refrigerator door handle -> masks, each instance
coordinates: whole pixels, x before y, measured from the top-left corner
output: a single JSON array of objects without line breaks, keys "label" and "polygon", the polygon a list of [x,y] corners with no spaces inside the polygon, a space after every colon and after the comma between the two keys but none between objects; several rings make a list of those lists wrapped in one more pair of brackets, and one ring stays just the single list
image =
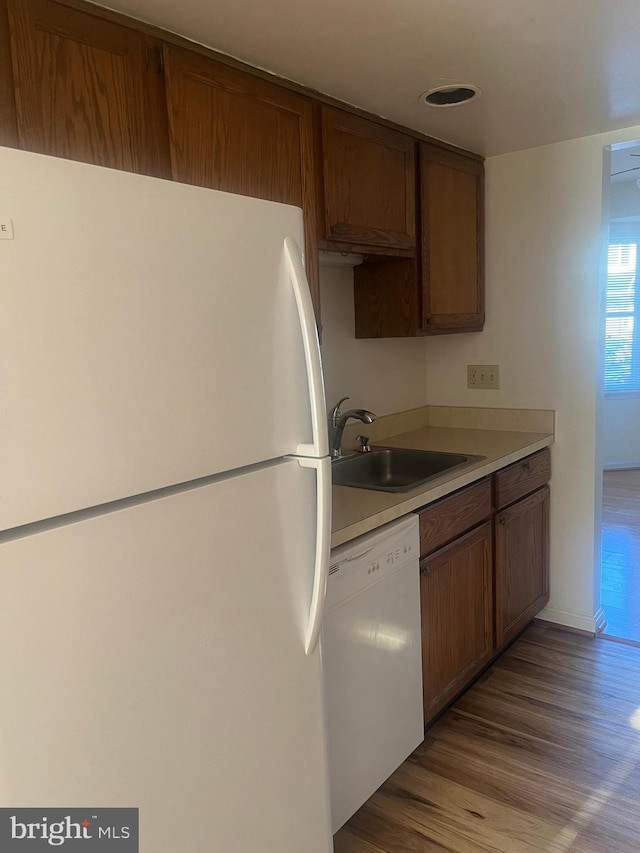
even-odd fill
[{"label": "refrigerator door handle", "polygon": [[314,468],[316,472],[316,498],[317,502],[316,523],[315,565],[311,601],[305,639],[305,655],[312,655],[317,646],[324,612],[331,543],[331,492],[332,488],[331,469],[331,460],[327,457],[320,459],[293,457],[303,467]]},{"label": "refrigerator door handle", "polygon": [[284,241],[284,255],[294,292],[304,349],[312,424],[312,444],[299,444],[296,452],[298,456],[322,457],[328,455],[328,442],[326,426],[326,408],[319,345],[313,305],[311,299],[309,287],[304,269],[300,250],[292,237],[286,237]]}]

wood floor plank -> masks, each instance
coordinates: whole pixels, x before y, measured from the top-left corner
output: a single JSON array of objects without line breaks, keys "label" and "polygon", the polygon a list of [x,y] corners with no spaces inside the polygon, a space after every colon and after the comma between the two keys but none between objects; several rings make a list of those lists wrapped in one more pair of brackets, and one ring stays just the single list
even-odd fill
[{"label": "wood floor plank", "polygon": [[503,756],[495,759],[490,748],[479,750],[468,741],[465,745],[465,760],[461,763],[460,748],[441,743],[432,749],[429,760],[431,770],[443,779],[450,779],[508,806],[518,809],[529,810],[532,815],[562,823],[570,820],[580,804],[589,795],[589,787],[584,784],[566,782],[532,770],[516,757],[507,758]]},{"label": "wood floor plank", "polygon": [[603,471],[603,495],[601,549],[601,604],[607,621],[606,634],[635,641],[640,641],[640,469]]},{"label": "wood floor plank", "polygon": [[[605,754],[611,753],[608,741],[612,737],[614,754],[619,747],[621,738],[635,738],[630,722],[636,714],[638,705],[613,698],[608,707],[604,698],[596,703],[586,701],[580,706],[577,694],[565,696],[558,692],[558,701],[554,703],[552,690],[536,698],[519,693],[516,689],[502,690],[504,682],[497,681],[480,689],[460,704],[459,710],[472,716],[481,717],[488,702],[492,702],[494,707],[491,720],[510,730],[529,735],[545,743],[569,746],[582,745],[586,736],[593,732],[598,734],[596,751]],[[626,728],[620,725],[625,718],[628,724]],[[571,706],[572,697],[577,702]],[[549,718],[552,711],[553,719]]]},{"label": "wood floor plank", "polygon": [[433,850],[454,853],[638,853],[640,849],[640,649],[566,633],[536,624],[525,633],[463,697],[430,729],[424,742],[333,839],[336,853],[428,853]]},{"label": "wood floor plank", "polygon": [[345,829],[340,834],[339,842],[336,842],[335,851],[340,851],[340,853],[384,853],[384,850],[378,846],[370,843],[352,834],[349,829]]},{"label": "wood floor plank", "polygon": [[509,853],[513,849],[537,850],[541,844],[550,842],[558,833],[560,824],[533,814],[530,810],[499,802],[474,790],[466,784],[450,782],[443,784],[443,778],[424,767],[405,763],[394,775],[393,780],[386,789],[391,797],[402,797],[416,813],[416,819],[423,823],[425,818],[418,815],[424,811],[419,805],[426,803],[430,813],[425,822],[430,825],[437,825],[441,836],[460,839],[480,845],[480,849],[491,848]]}]

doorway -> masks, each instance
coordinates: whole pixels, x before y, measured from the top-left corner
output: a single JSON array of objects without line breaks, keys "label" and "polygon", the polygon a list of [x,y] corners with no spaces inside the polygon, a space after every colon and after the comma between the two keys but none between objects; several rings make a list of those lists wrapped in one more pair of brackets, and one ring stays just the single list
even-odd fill
[{"label": "doorway", "polygon": [[601,406],[600,453],[602,465],[601,604],[606,622],[603,636],[640,644],[640,141],[612,147],[610,161],[607,265],[602,324],[604,328],[604,369],[601,374],[604,385],[604,398]]}]

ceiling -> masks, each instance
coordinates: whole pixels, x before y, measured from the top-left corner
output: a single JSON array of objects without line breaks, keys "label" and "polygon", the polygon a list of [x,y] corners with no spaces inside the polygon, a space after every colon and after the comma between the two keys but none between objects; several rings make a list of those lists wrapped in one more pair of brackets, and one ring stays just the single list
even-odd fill
[{"label": "ceiling", "polygon": [[[640,1],[632,0],[402,0],[179,0],[109,0],[104,4],[422,132],[488,156],[610,130],[640,124]],[[419,95],[436,84],[456,82],[475,83],[483,92],[478,99],[454,108],[435,109],[419,103]]]}]

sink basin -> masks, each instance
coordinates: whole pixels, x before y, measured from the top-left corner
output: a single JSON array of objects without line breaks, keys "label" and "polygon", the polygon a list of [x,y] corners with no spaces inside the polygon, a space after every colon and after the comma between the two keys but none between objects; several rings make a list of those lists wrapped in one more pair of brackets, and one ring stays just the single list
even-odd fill
[{"label": "sink basin", "polygon": [[332,478],[334,484],[390,492],[401,492],[411,490],[444,473],[468,465],[486,457],[451,453],[398,448],[373,447],[369,453],[359,453],[334,461],[332,465]]}]

